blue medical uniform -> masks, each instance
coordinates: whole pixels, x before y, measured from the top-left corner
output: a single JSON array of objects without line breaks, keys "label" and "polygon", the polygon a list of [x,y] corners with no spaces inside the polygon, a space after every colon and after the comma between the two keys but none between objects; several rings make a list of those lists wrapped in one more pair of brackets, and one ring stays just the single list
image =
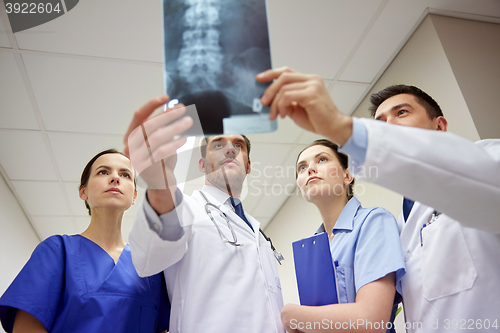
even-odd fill
[{"label": "blue medical uniform", "polygon": [[163,274],[159,274],[145,278],[140,278],[133,265],[129,246],[125,246],[117,263],[97,244],[80,235],[58,235],[49,237],[38,245],[27,263],[0,299],[0,319],[4,328],[8,332],[12,331],[17,308],[29,313],[42,323],[48,332],[160,332],[168,329],[170,309]]},{"label": "blue medical uniform", "polygon": [[[405,263],[400,243],[397,223],[393,215],[388,211],[380,207],[372,208],[363,208],[357,198],[352,197],[342,211],[333,229],[334,238],[330,243],[330,249],[336,269],[339,298],[339,303],[351,303],[355,302],[357,292],[362,286],[379,279],[390,273],[396,272],[396,286],[405,274]],[[397,303],[395,303],[391,316],[393,322],[397,307]],[[325,232],[323,223],[316,233]],[[395,332],[394,329],[387,332]]]}]

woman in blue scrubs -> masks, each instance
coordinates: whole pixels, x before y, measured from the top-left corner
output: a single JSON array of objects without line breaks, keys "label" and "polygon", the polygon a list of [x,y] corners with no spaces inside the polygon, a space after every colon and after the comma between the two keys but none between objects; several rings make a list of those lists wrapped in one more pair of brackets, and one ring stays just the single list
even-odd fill
[{"label": "woman in blue scrubs", "polygon": [[282,319],[288,332],[345,331],[395,332],[392,328],[397,303],[395,299],[396,285],[406,271],[400,243],[398,229],[396,221],[391,213],[382,208],[363,208],[358,200],[353,195],[352,188],[354,181],[348,170],[347,156],[338,152],[335,144],[327,140],[317,140],[299,154],[296,165],[297,183],[305,200],[316,205],[321,214],[323,222],[316,233],[327,232],[330,243],[330,250],[336,269],[339,298],[339,304],[313,307],[288,304],[282,309]]},{"label": "woman in blue scrubs", "polygon": [[129,159],[116,150],[112,149],[101,152],[92,158],[83,171],[78,195],[84,201],[91,217],[90,225],[81,235],[57,235],[49,237],[38,245],[27,263],[0,299],[0,319],[6,332],[159,332],[168,330],[169,312],[170,308],[166,291],[164,279],[161,273],[150,277],[140,278],[134,268],[129,247],[122,238],[121,227],[123,214],[135,201],[137,195],[134,172]]}]

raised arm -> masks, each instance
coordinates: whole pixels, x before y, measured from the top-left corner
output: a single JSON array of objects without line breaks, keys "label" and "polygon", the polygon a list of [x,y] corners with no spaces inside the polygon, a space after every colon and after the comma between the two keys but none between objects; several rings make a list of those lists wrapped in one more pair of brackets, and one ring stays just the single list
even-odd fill
[{"label": "raised arm", "polygon": [[190,234],[181,224],[182,219],[190,220],[191,214],[188,206],[180,204],[183,195],[176,195],[177,187],[176,180],[173,173],[177,160],[176,150],[186,142],[186,137],[174,138],[192,126],[193,120],[189,117],[181,117],[185,112],[185,107],[180,105],[151,117],[154,111],[169,101],[168,96],[160,96],[149,101],[136,111],[124,138],[125,152],[130,158],[134,169],[147,184],[148,188],[145,200],[137,214],[129,238],[132,257],[136,270],[140,276],[147,276],[155,274],[175,263],[183,256],[186,250],[186,244]]},{"label": "raised arm", "polygon": [[398,126],[376,121],[363,120],[367,130],[368,146],[364,163],[355,171],[362,176],[358,178],[370,181],[398,192],[414,200],[419,201],[459,221],[463,226],[479,229],[493,233],[500,233],[500,225],[498,217],[500,213],[500,140],[486,140],[475,143],[451,133]]},{"label": "raised arm", "polygon": [[[368,131],[368,145],[362,149],[362,159],[366,164],[359,164],[366,172],[355,172],[356,177],[373,182],[433,207],[455,219],[465,226],[479,229],[494,233],[500,233],[500,225],[498,218],[500,212],[500,140],[488,140],[476,144],[452,134],[392,125],[381,122],[370,121],[364,122]],[[258,74],[257,81],[268,82],[274,80],[263,95],[262,100],[263,105],[271,105],[270,118],[290,116],[298,126],[324,136],[342,146],[358,139],[353,134],[353,118],[340,113],[329,96],[320,77],[298,73],[286,68],[275,69]],[[353,151],[341,150],[352,157]],[[378,172],[368,173],[370,167]]]},{"label": "raised arm", "polygon": [[186,137],[174,138],[192,126],[193,122],[189,116],[179,119],[185,112],[185,107],[181,104],[176,105],[175,107],[150,118],[154,111],[168,102],[169,97],[165,95],[152,99],[135,112],[134,116],[124,137],[125,149],[125,154],[129,156],[136,171],[146,182],[148,186],[148,198],[152,208],[159,214],[171,211],[175,206],[175,198],[176,182],[173,172],[177,159],[176,150],[186,142]]}]

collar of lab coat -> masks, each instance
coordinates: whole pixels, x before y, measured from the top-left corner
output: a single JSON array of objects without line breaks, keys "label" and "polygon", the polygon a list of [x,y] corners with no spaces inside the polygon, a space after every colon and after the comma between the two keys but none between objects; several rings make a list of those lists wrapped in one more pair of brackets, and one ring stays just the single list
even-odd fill
[{"label": "collar of lab coat", "polygon": [[202,189],[201,190],[205,193],[210,195],[216,201],[212,204],[223,205],[227,202],[230,197],[227,193],[213,186],[209,185],[204,185]]},{"label": "collar of lab coat", "polygon": [[[357,198],[352,197],[345,206],[342,211],[337,220],[333,229],[333,233],[335,234],[337,230],[346,230],[351,231],[353,230],[354,218],[361,204]],[[317,229],[316,234],[320,233],[325,232],[324,224],[320,224],[322,225]]]},{"label": "collar of lab coat", "polygon": [[[212,203],[218,205],[221,210],[230,215],[232,220],[241,219],[234,211],[234,207],[230,203],[226,206],[227,210],[220,208],[224,205],[229,201],[230,196],[225,192],[213,186],[209,185],[204,185],[201,191],[206,194],[210,195],[209,199]],[[254,218],[246,213],[245,212],[245,216],[252,226],[257,233],[260,227],[260,223]],[[255,232],[250,229],[242,219],[241,221],[243,226],[243,229],[250,233],[255,234]],[[240,198],[235,198],[235,202],[240,202]],[[212,202],[211,198],[215,199]]]}]

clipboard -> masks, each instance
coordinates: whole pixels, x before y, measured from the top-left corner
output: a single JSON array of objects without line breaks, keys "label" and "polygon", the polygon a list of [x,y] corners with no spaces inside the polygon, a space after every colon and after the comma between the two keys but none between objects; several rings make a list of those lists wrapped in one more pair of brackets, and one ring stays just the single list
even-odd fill
[{"label": "clipboard", "polygon": [[301,305],[315,306],[319,306],[339,303],[338,287],[336,279],[336,270],[332,260],[327,232],[324,232],[292,243],[295,267],[299,296]]}]

